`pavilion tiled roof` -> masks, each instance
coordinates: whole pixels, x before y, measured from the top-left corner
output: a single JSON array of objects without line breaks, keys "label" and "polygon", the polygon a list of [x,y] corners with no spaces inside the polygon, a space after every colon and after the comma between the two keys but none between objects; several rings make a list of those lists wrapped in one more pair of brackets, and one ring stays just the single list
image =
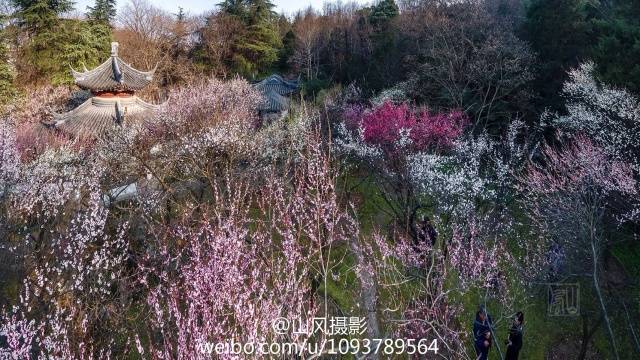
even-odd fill
[{"label": "pavilion tiled roof", "polygon": [[270,91],[262,92],[262,100],[258,106],[258,110],[268,112],[277,112],[288,111],[290,104],[290,99],[272,90],[268,90]]},{"label": "pavilion tiled roof", "polygon": [[125,98],[115,97],[110,98],[98,97],[92,97],[70,112],[63,114],[54,114],[53,123],[47,124],[67,134],[78,136],[94,136],[103,134],[116,126],[130,123],[143,121],[153,116],[159,106],[147,103],[135,96]]},{"label": "pavilion tiled roof", "polygon": [[87,70],[86,68],[81,72],[72,69],[72,74],[77,85],[82,88],[94,91],[135,91],[140,90],[150,84],[153,79],[155,68],[150,71],[139,71],[123,61],[118,55],[118,43],[112,43],[112,49],[110,58],[93,70]]},{"label": "pavilion tiled roof", "polygon": [[290,95],[300,90],[299,81],[294,81],[286,80],[279,75],[274,74],[253,85],[259,90],[266,93],[266,92],[273,91],[281,95],[285,96]]},{"label": "pavilion tiled roof", "polygon": [[265,112],[280,112],[288,110],[290,105],[290,100],[288,97],[301,89],[298,81],[291,81],[283,79],[280,75],[274,74],[253,85],[262,95],[262,101],[259,106],[258,110]]}]

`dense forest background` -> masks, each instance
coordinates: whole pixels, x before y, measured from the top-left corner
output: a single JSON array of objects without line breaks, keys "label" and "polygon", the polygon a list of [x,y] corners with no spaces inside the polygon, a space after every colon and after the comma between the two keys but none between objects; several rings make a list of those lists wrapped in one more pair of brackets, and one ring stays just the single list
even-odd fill
[{"label": "dense forest background", "polygon": [[[324,338],[274,334],[271,325],[275,318],[320,315],[365,317],[368,337],[438,339],[441,358],[476,359],[478,310],[493,316],[491,359],[502,359],[513,332],[523,331],[512,321],[518,310],[525,313],[522,359],[634,359],[640,357],[640,243],[638,237],[640,206],[640,1],[627,0],[383,0],[368,4],[331,2],[287,16],[277,13],[269,0],[224,0],[205,14],[169,13],[144,0],[98,0],[86,9],[77,9],[71,0],[0,0],[0,111],[0,358],[211,358],[201,347],[203,341],[241,340],[318,341]],[[80,140],[44,128],[54,112],[70,111],[92,95],[75,86],[70,71],[96,67],[108,57],[113,40],[119,43],[119,56],[141,71],[157,67],[152,84],[137,95],[151,102],[165,103],[148,123],[119,127],[103,137]],[[274,72],[302,85],[287,112],[267,122],[257,114],[261,98],[252,84]],[[580,289],[579,312],[564,316],[549,314],[552,284],[570,284]],[[136,197],[116,202],[113,191],[135,187]]]},{"label": "dense forest background", "polygon": [[513,115],[534,119],[545,109],[561,109],[562,99],[559,95],[568,71],[587,59],[596,63],[598,80],[636,92],[640,82],[640,66],[637,61],[639,27],[637,2],[629,0],[605,1],[562,0],[556,1],[499,0],[475,2],[461,1],[383,1],[365,7],[352,3],[326,3],[322,9],[306,9],[290,17],[276,14],[270,1],[226,1],[213,6],[210,15],[189,16],[179,7],[174,14],[165,12],[142,0],[131,1],[118,10],[115,1],[99,1],[87,9],[74,9],[73,1],[11,1],[3,4],[2,98],[5,104],[22,89],[36,84],[71,84],[69,68],[93,67],[102,61],[112,39],[120,42],[124,56],[136,67],[146,69],[160,63],[156,87],[163,88],[188,83],[203,75],[231,78],[238,74],[252,81],[276,72],[304,80],[307,94],[312,95],[338,84],[344,86],[354,83],[369,95],[385,89],[399,89],[419,103],[429,103],[430,107],[457,107],[471,113],[486,126],[503,127]]}]

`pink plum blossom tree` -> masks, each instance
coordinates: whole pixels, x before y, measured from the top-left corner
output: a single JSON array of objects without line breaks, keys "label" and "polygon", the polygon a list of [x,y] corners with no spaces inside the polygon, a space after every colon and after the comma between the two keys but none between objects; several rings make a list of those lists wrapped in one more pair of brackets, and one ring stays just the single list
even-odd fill
[{"label": "pink plum blossom tree", "polygon": [[[309,337],[304,335],[274,333],[272,326],[274,319],[285,318],[305,322],[316,316],[326,315],[328,310],[326,294],[316,294],[318,284],[323,284],[326,290],[326,280],[340,260],[333,248],[358,236],[358,226],[339,202],[335,187],[336,172],[317,138],[310,138],[298,161],[287,165],[283,173],[274,168],[244,179],[225,176],[212,185],[212,201],[184,209],[181,223],[168,226],[155,241],[158,254],[144,258],[141,285],[148,288],[147,306],[151,309],[153,321],[146,331],[163,334],[160,342],[151,341],[147,346],[152,357],[165,358],[209,358],[201,349],[205,342],[290,340],[302,344]],[[261,186],[255,187],[256,182],[261,182]],[[185,244],[177,247],[171,244]]]},{"label": "pink plum blossom tree", "polygon": [[369,311],[378,314],[387,331],[398,337],[436,340],[439,347],[438,355],[463,359],[472,359],[464,344],[466,340],[465,334],[456,320],[460,315],[462,309],[450,301],[449,297],[451,290],[445,287],[445,280],[447,276],[447,266],[440,252],[425,242],[417,246],[410,240],[405,237],[397,237],[391,241],[376,231],[368,238],[362,238],[351,245],[358,258],[357,275],[364,288],[373,288],[376,295]]}]

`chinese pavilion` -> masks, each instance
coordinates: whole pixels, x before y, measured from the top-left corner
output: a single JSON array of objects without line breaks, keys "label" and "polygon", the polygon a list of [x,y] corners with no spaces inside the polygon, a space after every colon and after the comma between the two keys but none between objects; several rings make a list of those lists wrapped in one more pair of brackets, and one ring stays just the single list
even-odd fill
[{"label": "chinese pavilion", "polygon": [[86,70],[86,66],[82,72],[71,69],[75,82],[80,88],[91,91],[92,97],[73,110],[64,114],[54,114],[54,119],[49,125],[65,133],[77,136],[94,136],[102,134],[115,126],[141,121],[149,117],[158,109],[158,105],[149,104],[136,96],[135,92],[142,89],[152,82],[155,69],[147,72],[139,71],[123,61],[118,55],[118,43],[113,42],[110,58],[93,70]]}]

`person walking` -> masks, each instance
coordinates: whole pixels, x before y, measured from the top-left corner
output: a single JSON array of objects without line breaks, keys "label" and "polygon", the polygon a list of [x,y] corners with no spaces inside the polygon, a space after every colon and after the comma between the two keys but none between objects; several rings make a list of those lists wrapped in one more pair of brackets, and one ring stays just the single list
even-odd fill
[{"label": "person walking", "polygon": [[523,327],[524,315],[520,310],[515,316],[511,327],[509,331],[507,343],[507,348],[505,360],[518,360],[519,354],[523,344]]}]

